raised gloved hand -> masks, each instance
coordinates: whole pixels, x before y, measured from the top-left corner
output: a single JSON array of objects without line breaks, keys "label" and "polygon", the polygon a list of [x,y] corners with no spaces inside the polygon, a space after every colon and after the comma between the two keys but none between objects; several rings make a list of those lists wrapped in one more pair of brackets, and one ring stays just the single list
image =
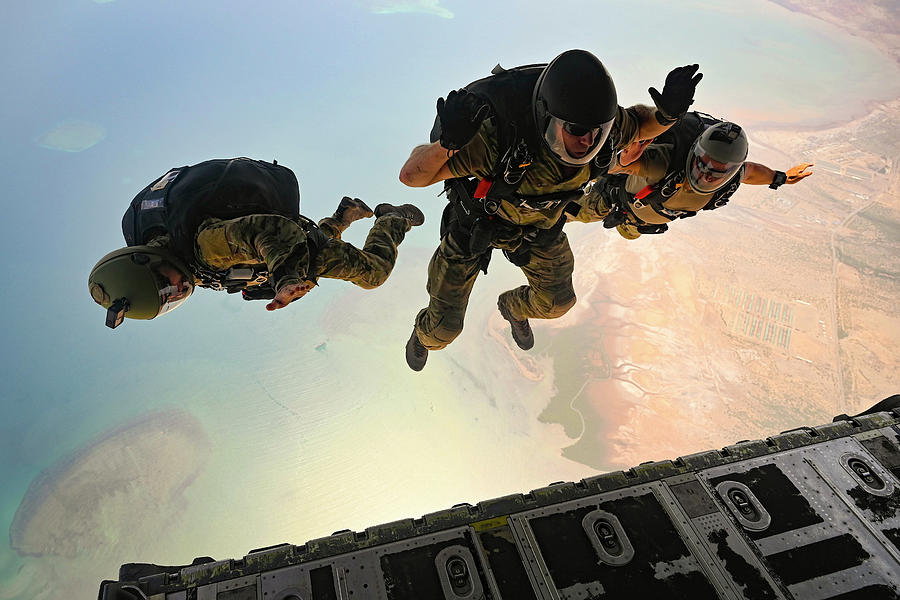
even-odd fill
[{"label": "raised gloved hand", "polygon": [[673,121],[684,115],[692,103],[696,87],[704,75],[697,72],[700,67],[696,64],[675,68],[667,75],[662,93],[653,87],[649,88],[649,93],[662,117],[668,121]]},{"label": "raised gloved hand", "polygon": [[440,145],[449,150],[459,150],[464,146],[475,136],[483,121],[490,113],[490,105],[482,98],[463,89],[450,91],[446,99],[440,97],[437,102],[437,111],[441,126]]},{"label": "raised gloved hand", "polygon": [[813,163],[804,163],[792,167],[786,171],[786,179],[785,183],[789,184],[793,184],[812,174],[812,171],[807,171],[805,170],[815,165]]}]

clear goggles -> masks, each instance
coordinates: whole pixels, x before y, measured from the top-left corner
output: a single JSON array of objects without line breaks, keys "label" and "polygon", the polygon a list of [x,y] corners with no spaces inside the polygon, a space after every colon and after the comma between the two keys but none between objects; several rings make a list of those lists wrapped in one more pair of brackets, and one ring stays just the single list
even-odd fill
[{"label": "clear goggles", "polygon": [[689,159],[688,170],[689,185],[698,193],[710,193],[717,190],[730,181],[742,166],[744,162],[724,162],[716,161],[707,154],[699,144],[695,144]]},{"label": "clear goggles", "polygon": [[[597,154],[606,140],[612,128],[615,118],[611,119],[597,127],[590,128],[579,124],[566,121],[551,115],[548,120],[544,133],[545,140],[552,152],[565,163],[572,166],[579,166],[589,163]],[[567,147],[566,133],[569,138]]]}]

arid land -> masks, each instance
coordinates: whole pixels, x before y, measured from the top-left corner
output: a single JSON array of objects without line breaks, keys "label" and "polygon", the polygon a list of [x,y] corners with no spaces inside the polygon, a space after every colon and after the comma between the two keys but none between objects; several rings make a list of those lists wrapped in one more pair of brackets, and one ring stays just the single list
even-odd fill
[{"label": "arid land", "polygon": [[[825,130],[751,130],[751,159],[781,170],[802,162],[815,163],[813,176],[799,184],[774,191],[764,186],[743,186],[727,207],[673,224],[668,233],[629,242],[594,225],[569,227],[576,258],[576,286],[580,304],[563,320],[537,324],[538,348],[552,357],[556,391],[541,419],[562,425],[574,443],[563,451],[567,457],[602,470],[625,467],[647,460],[668,458],[745,439],[762,438],[788,428],[819,424],[840,413],[853,414],[898,391],[896,375],[900,368],[900,177],[900,99],[874,105],[866,116]],[[900,6],[886,2],[864,9],[849,8],[844,3],[778,2],[839,26],[870,41],[895,60],[900,56],[897,29]],[[534,363],[519,361],[527,375],[535,379]]]}]

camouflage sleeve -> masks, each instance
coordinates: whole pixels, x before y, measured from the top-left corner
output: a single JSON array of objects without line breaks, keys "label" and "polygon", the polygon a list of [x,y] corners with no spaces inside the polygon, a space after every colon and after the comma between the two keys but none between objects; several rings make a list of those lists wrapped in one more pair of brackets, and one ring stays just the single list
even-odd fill
[{"label": "camouflage sleeve", "polygon": [[496,129],[493,124],[493,120],[488,119],[483,123],[477,135],[459,151],[450,158],[447,164],[454,177],[476,176],[482,178],[490,175],[498,154]]},{"label": "camouflage sleeve", "polygon": [[171,237],[167,234],[162,235],[158,235],[152,238],[146,245],[150,247],[159,248],[169,248],[171,244]]},{"label": "camouflage sleeve", "polygon": [[274,288],[276,292],[286,285],[297,283],[308,278],[309,262],[309,250],[306,233],[295,221],[278,215],[257,214],[224,221],[211,220],[204,223],[197,237],[198,256],[212,268],[223,270],[242,264],[266,264]]}]

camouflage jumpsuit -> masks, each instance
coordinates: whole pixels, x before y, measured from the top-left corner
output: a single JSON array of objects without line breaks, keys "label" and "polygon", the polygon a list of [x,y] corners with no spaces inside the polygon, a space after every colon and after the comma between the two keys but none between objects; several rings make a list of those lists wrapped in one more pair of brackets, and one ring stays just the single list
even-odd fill
[{"label": "camouflage jumpsuit", "polygon": [[[521,267],[529,284],[501,293],[498,302],[517,320],[536,318],[546,319],[561,317],[575,304],[576,298],[572,282],[574,258],[565,233],[560,230],[557,234],[535,243],[522,240],[529,229],[549,230],[562,218],[565,205],[561,204],[547,209],[531,210],[503,200],[497,214],[503,224],[513,226],[503,228],[503,235],[492,240],[491,247],[507,250],[529,250],[529,261]],[[418,313],[415,322],[417,337],[424,347],[430,350],[443,349],[462,332],[468,300],[482,263],[482,256],[471,256],[466,241],[450,233],[444,235],[429,264],[427,290],[430,296],[429,305]],[[527,171],[517,192],[531,196],[578,190],[590,177],[590,166],[572,168],[561,165],[544,146]],[[447,164],[454,177],[487,177],[498,159],[497,127],[491,118],[482,124],[478,133],[465,147],[450,158]],[[612,136],[617,149],[626,147],[637,134],[639,126],[635,112],[619,107]]]},{"label": "camouflage jumpsuit", "polygon": [[271,283],[276,291],[287,285],[321,277],[345,280],[366,289],[378,287],[387,279],[396,261],[398,245],[402,242],[410,226],[408,219],[393,215],[386,215],[376,219],[361,250],[341,240],[342,226],[336,219],[328,216],[319,222],[320,230],[328,237],[311,264],[307,234],[297,222],[279,215],[255,214],[228,220],[208,219],[202,224],[196,237],[195,252],[198,259],[214,270],[225,271],[232,267],[265,264],[272,279]]}]

